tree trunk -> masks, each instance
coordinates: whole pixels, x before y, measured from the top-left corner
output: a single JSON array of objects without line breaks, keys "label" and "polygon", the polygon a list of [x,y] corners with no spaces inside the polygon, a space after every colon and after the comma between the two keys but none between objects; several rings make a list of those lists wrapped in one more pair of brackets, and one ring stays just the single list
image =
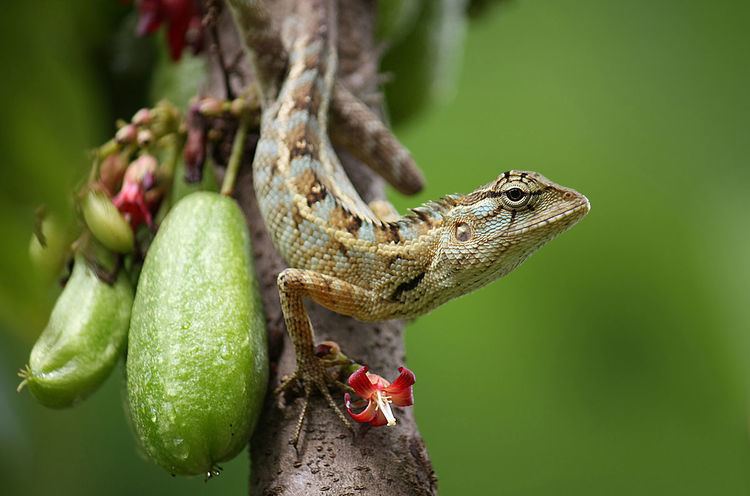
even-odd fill
[{"label": "tree trunk", "polygon": [[[262,416],[251,441],[251,466],[250,493],[256,495],[299,495],[320,494],[343,495],[431,495],[437,493],[435,476],[411,409],[397,412],[397,426],[367,429],[357,424],[355,438],[318,396],[313,398],[302,432],[299,459],[290,442],[301,407],[301,400],[290,397],[284,409],[278,406],[276,398],[269,391]],[[285,332],[275,277],[286,266],[271,243],[254,196],[250,163],[245,163],[238,181],[237,198],[246,216],[251,233],[266,315],[272,359],[271,390],[282,376],[291,373],[295,367],[294,350]],[[328,339],[338,342],[347,355],[391,380],[398,374],[397,368],[405,363],[403,322],[364,323],[333,313],[308,301],[308,308],[318,342]],[[379,54],[374,37],[377,4],[371,0],[346,0],[339,3],[339,79],[360,97],[377,95],[377,70]],[[341,149],[337,151],[350,177],[365,201],[384,198],[383,181]],[[228,12],[225,8],[220,23],[221,48],[225,60],[231,60],[240,50],[240,41]],[[212,55],[210,94],[225,97],[220,67]],[[294,0],[268,2],[277,25],[292,9]],[[245,80],[234,85],[237,90],[250,81],[250,70],[246,63],[239,65]]]}]

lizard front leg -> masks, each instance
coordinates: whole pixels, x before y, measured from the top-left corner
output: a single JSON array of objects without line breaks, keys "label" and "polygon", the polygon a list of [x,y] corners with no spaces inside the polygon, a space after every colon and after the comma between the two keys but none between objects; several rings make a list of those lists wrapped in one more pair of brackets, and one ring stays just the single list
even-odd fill
[{"label": "lizard front leg", "polygon": [[291,442],[296,448],[298,443],[304,418],[307,412],[309,398],[314,389],[318,389],[331,407],[346,426],[351,430],[351,424],[336,404],[328,390],[329,385],[341,386],[326,375],[324,362],[314,354],[314,331],[303,303],[306,296],[317,303],[335,312],[346,315],[366,314],[366,308],[372,300],[371,292],[335,277],[308,270],[289,268],[280,273],[277,280],[282,311],[287,329],[295,349],[297,368],[293,375],[281,383],[275,390],[278,395],[296,380],[301,381],[304,389],[304,401],[301,413]]}]

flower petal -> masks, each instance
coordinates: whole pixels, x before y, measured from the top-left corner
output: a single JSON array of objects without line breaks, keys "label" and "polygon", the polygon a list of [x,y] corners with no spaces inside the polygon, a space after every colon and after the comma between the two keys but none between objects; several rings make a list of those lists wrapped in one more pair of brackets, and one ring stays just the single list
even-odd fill
[{"label": "flower petal", "polygon": [[378,407],[379,412],[383,412],[382,413],[387,422],[387,425],[391,426],[396,425],[396,420],[390,405],[390,401],[385,394],[380,391],[376,393],[376,400]]},{"label": "flower petal", "polygon": [[180,60],[182,52],[186,44],[186,35],[189,23],[189,19],[177,18],[171,18],[169,24],[167,34],[170,56],[173,61],[177,61]]},{"label": "flower petal", "polygon": [[139,16],[136,28],[136,32],[138,36],[144,36],[153,33],[161,24],[164,20],[164,14],[159,0],[141,0],[138,5]]},{"label": "flower petal", "polygon": [[[345,395],[345,403],[347,411],[352,418],[357,422],[363,423],[367,423],[377,419],[378,412],[376,403],[373,401],[369,401],[367,407],[362,412],[358,413],[354,413],[351,408],[352,404],[350,395],[347,392]],[[385,420],[384,416],[382,420]],[[382,416],[382,413],[379,415]]]},{"label": "flower petal", "polygon": [[391,383],[379,375],[369,372],[366,374],[368,378],[376,390],[384,390]]},{"label": "flower petal", "polygon": [[144,196],[142,186],[136,182],[128,182],[126,179],[120,191],[111,201],[119,211],[130,220],[131,227],[135,230],[144,222],[151,227],[152,223],[152,217]]},{"label": "flower petal", "polygon": [[393,383],[384,390],[394,404],[398,406],[409,406],[413,405],[413,389],[412,387],[416,380],[413,372],[404,367],[399,367],[400,375]]},{"label": "flower petal", "polygon": [[351,374],[347,382],[360,397],[369,400],[374,394],[376,390],[367,375],[368,367],[364,366]]},{"label": "flower petal", "polygon": [[378,409],[376,414],[374,418],[369,422],[371,426],[376,427],[384,426],[388,424],[388,420],[387,419],[381,410]]}]

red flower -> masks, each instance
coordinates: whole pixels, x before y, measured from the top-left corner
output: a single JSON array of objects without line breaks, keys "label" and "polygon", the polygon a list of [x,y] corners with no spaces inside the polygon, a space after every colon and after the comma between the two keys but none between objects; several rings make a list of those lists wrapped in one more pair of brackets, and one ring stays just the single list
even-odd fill
[{"label": "red flower", "polygon": [[153,33],[163,24],[168,24],[168,31],[167,36],[172,60],[179,60],[185,46],[188,45],[193,49],[194,53],[200,50],[202,39],[201,13],[196,0],[139,0],[138,6],[139,17],[137,25],[137,35],[142,36]]},{"label": "red flower", "polygon": [[156,160],[153,156],[144,154],[130,164],[125,173],[122,186],[118,194],[112,199],[113,203],[129,222],[134,231],[145,222],[150,228],[152,225],[152,215],[144,193],[155,185],[155,174],[157,166]]},{"label": "red flower", "polygon": [[[377,374],[368,373],[368,368],[365,365],[349,376],[348,383],[362,399],[356,403],[351,401],[349,393],[345,394],[345,399],[347,411],[354,420],[361,423],[369,423],[373,426],[395,425],[396,420],[391,409],[391,403],[403,407],[413,405],[413,385],[415,381],[415,375],[408,369],[404,367],[399,367],[400,375],[392,384]],[[351,406],[363,406],[366,399],[367,404],[365,409],[359,413],[354,413]]]}]

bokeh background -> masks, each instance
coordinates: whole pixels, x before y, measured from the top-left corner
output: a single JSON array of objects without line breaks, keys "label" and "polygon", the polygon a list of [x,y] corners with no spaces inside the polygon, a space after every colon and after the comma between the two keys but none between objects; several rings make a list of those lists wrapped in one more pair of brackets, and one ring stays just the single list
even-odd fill
[{"label": "bokeh background", "polygon": [[[506,278],[411,323],[407,335],[408,364],[417,374],[415,410],[445,495],[750,495],[750,57],[750,3],[743,0],[518,0],[487,7],[468,26],[462,65],[453,93],[396,128],[425,171],[430,184],[417,200],[392,197],[401,209],[450,192],[467,192],[509,168],[531,168],[589,195],[591,215]],[[16,394],[16,373],[45,322],[55,293],[32,284],[26,254],[36,204],[65,208],[69,191],[87,168],[84,151],[111,136],[114,117],[126,117],[148,100],[147,75],[158,54],[151,39],[130,52],[116,49],[132,32],[120,26],[130,7],[113,2],[46,1],[6,3],[0,18],[0,148],[3,178],[0,184],[0,493],[9,495],[246,494],[247,455],[226,464],[223,476],[205,485],[201,479],[175,479],[139,457],[121,408],[121,373],[114,374],[97,394],[72,410],[52,411],[39,406],[27,393]]]}]

